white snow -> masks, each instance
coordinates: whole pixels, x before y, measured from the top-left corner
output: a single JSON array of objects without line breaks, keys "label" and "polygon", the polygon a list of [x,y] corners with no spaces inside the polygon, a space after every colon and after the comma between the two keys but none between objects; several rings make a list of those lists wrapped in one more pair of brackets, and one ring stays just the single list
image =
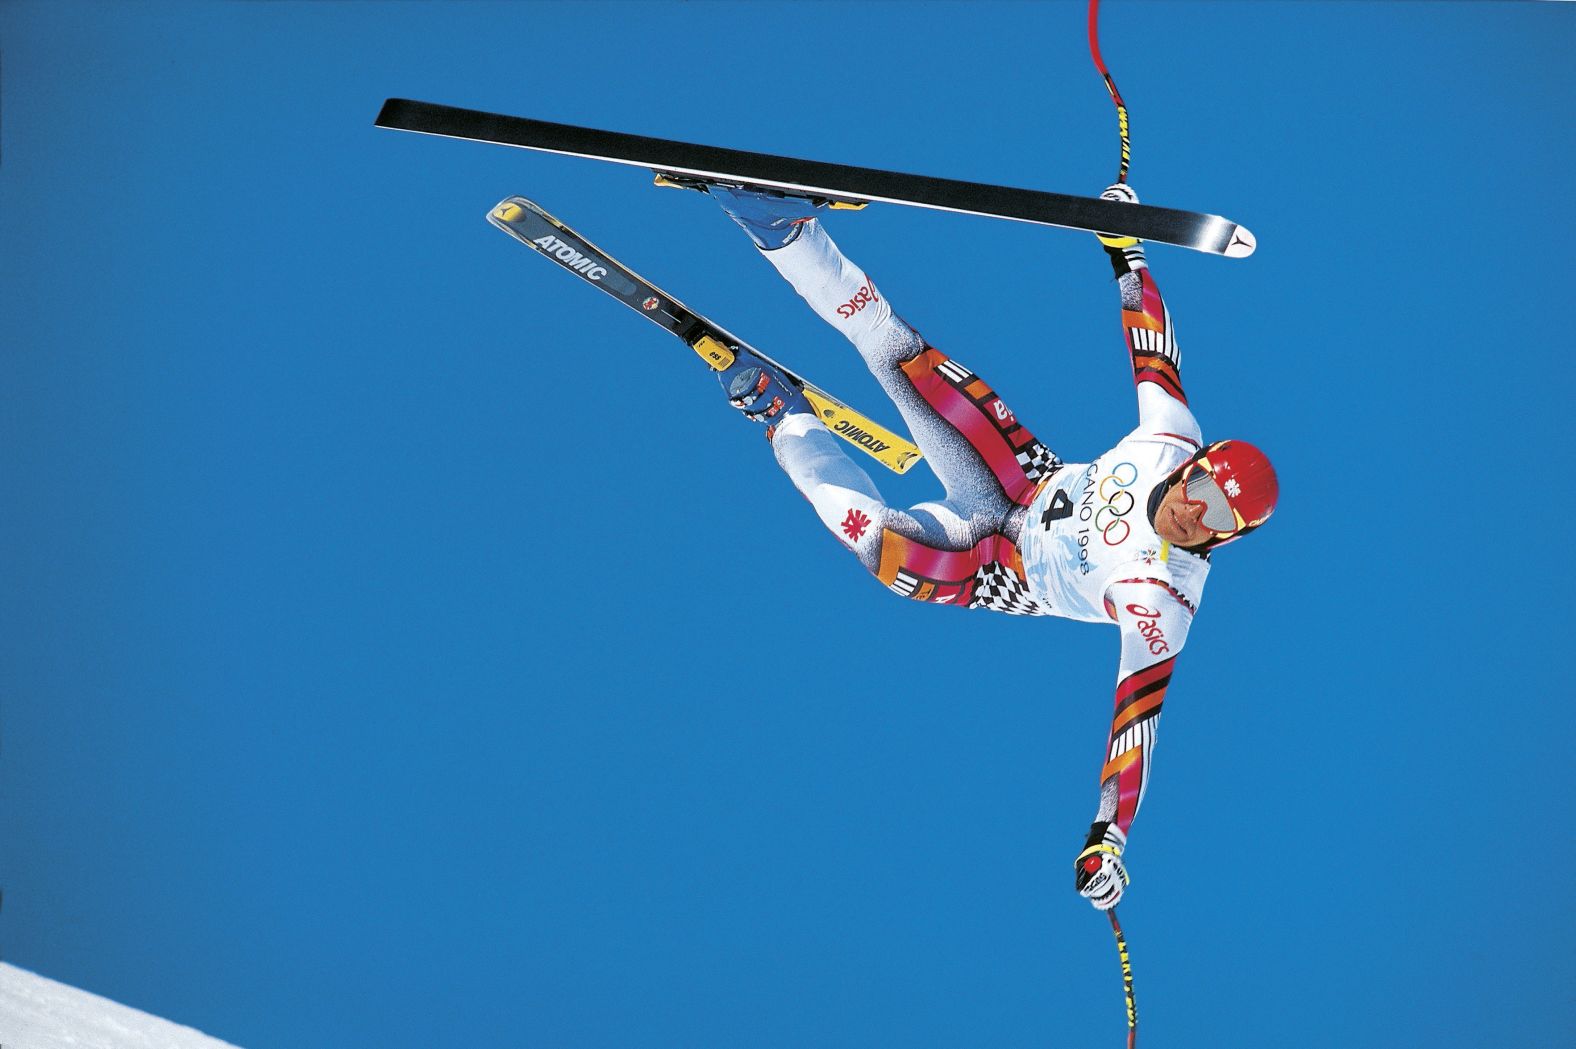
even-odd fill
[{"label": "white snow", "polygon": [[0,963],[0,1046],[4,1049],[235,1049],[230,1045],[194,1030],[37,975],[9,964]]}]

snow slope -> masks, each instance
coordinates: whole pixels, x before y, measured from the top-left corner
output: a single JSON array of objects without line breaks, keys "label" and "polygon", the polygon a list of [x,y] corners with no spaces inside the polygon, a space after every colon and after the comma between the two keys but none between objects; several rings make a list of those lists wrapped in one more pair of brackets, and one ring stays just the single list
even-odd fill
[{"label": "snow slope", "polygon": [[234,1049],[231,1045],[185,1027],[0,962],[0,1047],[19,1049]]}]

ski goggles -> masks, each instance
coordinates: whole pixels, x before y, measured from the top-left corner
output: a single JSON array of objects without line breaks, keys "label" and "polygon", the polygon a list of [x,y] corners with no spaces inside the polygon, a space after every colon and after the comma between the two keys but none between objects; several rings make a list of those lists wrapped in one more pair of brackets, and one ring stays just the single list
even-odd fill
[{"label": "ski goggles", "polygon": [[1232,506],[1226,494],[1213,476],[1207,455],[1189,463],[1182,477],[1183,495],[1189,503],[1202,503],[1205,508],[1199,523],[1221,538],[1235,535],[1247,522]]}]

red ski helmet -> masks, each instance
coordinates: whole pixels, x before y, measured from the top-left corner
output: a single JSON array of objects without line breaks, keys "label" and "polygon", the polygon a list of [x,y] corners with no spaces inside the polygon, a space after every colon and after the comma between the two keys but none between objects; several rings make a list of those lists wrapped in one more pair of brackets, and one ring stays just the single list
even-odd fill
[{"label": "red ski helmet", "polygon": [[1184,498],[1191,503],[1203,503],[1205,508],[1200,522],[1214,534],[1201,547],[1208,550],[1235,540],[1261,525],[1274,512],[1279,492],[1276,474],[1267,456],[1257,447],[1244,441],[1226,440],[1211,443],[1195,454],[1172,474],[1167,486],[1182,484]]}]

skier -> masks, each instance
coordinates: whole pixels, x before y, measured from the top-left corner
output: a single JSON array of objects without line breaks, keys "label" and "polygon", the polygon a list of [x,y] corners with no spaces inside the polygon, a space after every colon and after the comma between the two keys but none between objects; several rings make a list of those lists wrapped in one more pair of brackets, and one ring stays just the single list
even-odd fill
[{"label": "skier", "polygon": [[[888,506],[865,471],[845,454],[792,379],[746,351],[720,377],[730,401],[750,418],[764,423],[777,461],[829,530],[888,588],[911,599],[1026,615],[1052,615],[1117,625],[1122,638],[1114,716],[1105,752],[1097,815],[1075,864],[1075,887],[1100,911],[1116,906],[1129,882],[1122,855],[1147,783],[1162,700],[1200,600],[1213,549],[1247,534],[1271,516],[1279,492],[1275,473],[1262,451],[1243,441],[1205,443],[1183,393],[1171,317],[1148,270],[1142,244],[1133,238],[1099,235],[1116,275],[1139,405],[1139,426],[1091,464],[1066,464],[1025,428],[1002,400],[976,375],[935,348],[897,315],[866,274],[841,254],[817,218],[822,206],[804,198],[710,184],[708,191],[817,314],[850,339],[895,405],[945,489],[944,498],[903,509]],[[1105,199],[1137,203],[1131,188],[1119,182],[1101,194]]]}]

